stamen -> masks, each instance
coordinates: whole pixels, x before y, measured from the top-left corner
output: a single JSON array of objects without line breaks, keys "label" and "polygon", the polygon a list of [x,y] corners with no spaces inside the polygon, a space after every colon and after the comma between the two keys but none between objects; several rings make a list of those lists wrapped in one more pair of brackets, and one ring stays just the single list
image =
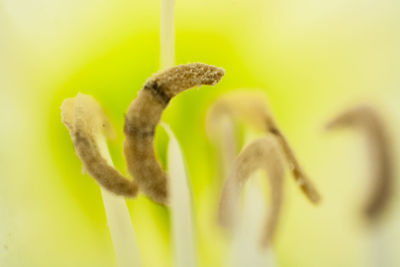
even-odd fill
[{"label": "stamen", "polygon": [[163,111],[171,98],[175,96],[181,92],[196,86],[205,85],[214,85],[221,80],[224,74],[223,69],[213,66],[200,63],[194,63],[173,67],[157,74],[148,80],[145,84],[143,89],[139,91],[137,98],[131,104],[126,115],[125,126],[125,131],[126,139],[124,143],[124,148],[128,169],[135,179],[141,189],[151,198],[155,201],[163,204],[167,203],[168,194],[167,189],[167,180],[166,175],[156,159],[153,146],[153,135],[147,135],[144,139],[142,134],[131,134],[133,129],[147,133],[153,133],[160,120]]},{"label": "stamen", "polygon": [[277,133],[271,132],[276,138],[279,143],[288,163],[294,179],[295,179],[296,183],[311,202],[316,203],[320,202],[320,195],[302,169],[296,158],[292,149],[287,141],[285,136],[279,132]]},{"label": "stamen", "polygon": [[225,114],[229,114],[234,117],[249,122],[257,129],[271,134],[277,141],[285,157],[296,183],[311,202],[316,203],[320,202],[320,195],[302,169],[295,156],[293,151],[286,138],[279,129],[271,113],[266,107],[264,99],[264,95],[260,93],[244,91],[244,92],[239,91],[225,95],[218,100],[210,109],[207,122],[209,129],[215,128],[218,122],[218,118]]},{"label": "stamen", "polygon": [[108,190],[118,195],[122,195],[128,197],[135,197],[137,193],[138,189],[136,185],[133,181],[126,178],[117,170],[107,162],[107,161],[101,154],[99,146],[99,140],[103,138],[103,131],[111,130],[109,122],[102,110],[100,106],[93,97],[79,93],[75,98],[66,99],[63,103],[61,108],[62,112],[62,118],[63,122],[69,131],[77,154],[81,160],[86,171],[102,186]]},{"label": "stamen", "polygon": [[350,127],[359,129],[366,135],[370,150],[371,150],[371,163],[370,161],[372,181],[371,192],[364,208],[364,213],[370,221],[374,221],[382,215],[389,202],[393,180],[393,173],[391,145],[383,119],[379,115],[373,108],[366,106],[361,106],[349,110],[343,113],[330,122],[327,126],[328,129],[343,127]]},{"label": "stamen", "polygon": [[231,226],[236,222],[239,196],[244,184],[252,173],[259,169],[264,170],[268,175],[270,185],[271,199],[271,207],[269,210],[269,214],[265,223],[265,231],[260,241],[263,248],[269,245],[272,239],[276,229],[283,196],[282,190],[283,172],[284,174],[283,165],[276,142],[272,137],[263,137],[253,142],[249,145],[245,147],[235,160],[230,176],[226,180],[223,187],[220,203],[219,212],[219,218],[222,225]]}]

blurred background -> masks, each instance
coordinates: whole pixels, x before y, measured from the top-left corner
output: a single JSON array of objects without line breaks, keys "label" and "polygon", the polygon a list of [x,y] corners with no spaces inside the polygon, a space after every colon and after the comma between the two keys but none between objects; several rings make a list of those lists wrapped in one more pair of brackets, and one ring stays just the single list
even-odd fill
[{"label": "blurred background", "polygon": [[[311,205],[299,192],[289,174],[285,178],[285,197],[281,220],[274,246],[279,267],[348,266],[370,266],[372,254],[371,231],[363,221],[360,211],[368,189],[368,163],[364,144],[358,132],[353,130],[326,132],[323,125],[343,109],[361,103],[368,103],[377,107],[387,122],[395,155],[399,155],[400,113],[400,2],[391,0],[376,1],[370,0],[305,1],[283,0],[202,0],[177,0],[175,12],[176,46],[176,63],[202,62],[223,67],[227,74],[218,86],[187,91],[172,101],[162,118],[172,128],[181,144],[188,168],[193,194],[199,266],[223,266],[228,250],[228,244],[214,223],[222,181],[217,151],[207,137],[205,130],[206,110],[219,95],[237,88],[261,88],[269,100],[269,106],[294,149],[305,170],[321,192],[324,201],[317,207]],[[159,69],[159,45],[160,1],[100,0],[0,0],[0,266],[77,266],[117,266],[99,188],[93,179],[83,174],[68,133],[60,119],[60,106],[63,100],[80,92],[92,95],[100,102],[110,117],[117,131],[117,138],[109,143],[116,166],[124,173],[126,168],[122,154],[124,112],[146,79]],[[142,196],[127,202],[145,267],[171,266],[169,211]],[[382,221],[379,236],[385,240],[385,253],[395,267],[400,265],[400,227],[400,198],[395,194]],[[160,160],[165,163],[166,134],[158,130],[156,145]],[[393,189],[399,193],[398,178]]]}]

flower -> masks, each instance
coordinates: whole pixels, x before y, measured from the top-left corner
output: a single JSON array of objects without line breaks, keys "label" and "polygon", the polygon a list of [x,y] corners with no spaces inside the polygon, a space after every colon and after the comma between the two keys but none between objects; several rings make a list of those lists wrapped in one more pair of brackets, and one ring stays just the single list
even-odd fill
[{"label": "flower", "polygon": [[[394,137],[399,135],[399,57],[398,4],[390,1],[348,1],[295,3],[287,0],[281,1],[176,1],[176,60],[178,64],[201,61],[224,67],[228,73],[218,90],[195,90],[183,93],[164,114],[163,121],[169,124],[182,148],[193,192],[199,261],[201,266],[221,266],[228,249],[223,237],[214,226],[220,183],[218,172],[217,153],[206,137],[204,120],[208,106],[220,95],[234,88],[249,87],[264,88],[276,118],[311,178],[317,178],[318,187],[324,194],[324,209],[315,209],[300,197],[293,184],[288,183],[287,201],[282,212],[283,219],[276,245],[277,261],[284,266],[363,266],[363,259],[360,255],[363,248],[362,233],[347,220],[357,199],[365,192],[353,178],[361,175],[364,146],[357,139],[336,137],[332,140],[318,131],[330,115],[360,99],[370,98],[376,105],[387,108]],[[59,107],[62,100],[79,92],[92,95],[102,104],[117,132],[116,139],[108,144],[116,167],[124,174],[125,164],[121,153],[123,120],[122,107],[127,107],[147,77],[159,69],[159,5],[151,1],[92,1],[3,0],[0,6],[0,71],[0,200],[0,249],[0,266],[116,266],[115,258],[99,189],[93,180],[80,173],[81,163],[75,155],[67,132],[59,119]],[[127,201],[143,261],[148,266],[162,266],[171,262],[169,211],[140,195],[135,201]],[[161,162],[165,166],[167,135],[158,130],[155,147]],[[387,230],[395,249],[399,247],[397,233],[398,223],[394,219]],[[242,127],[239,132],[239,144],[244,143]],[[393,147],[400,147],[395,139]],[[306,239],[307,245],[299,247]]]}]

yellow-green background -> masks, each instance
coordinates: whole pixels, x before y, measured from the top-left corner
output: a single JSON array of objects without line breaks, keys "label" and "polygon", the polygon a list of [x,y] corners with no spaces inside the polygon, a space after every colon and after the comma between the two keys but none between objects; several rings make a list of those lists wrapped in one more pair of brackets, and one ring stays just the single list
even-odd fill
[{"label": "yellow-green background", "polygon": [[[322,130],[326,121],[344,108],[362,102],[369,102],[379,107],[386,116],[393,138],[400,135],[400,2],[389,0],[378,1],[366,0],[306,1],[284,0],[201,0],[177,0],[175,13],[176,33],[176,64],[200,61],[225,68],[227,74],[219,85],[186,92],[172,101],[163,118],[174,130],[184,152],[193,190],[198,253],[200,266],[222,266],[228,250],[227,241],[214,225],[221,180],[216,152],[205,133],[205,116],[207,108],[218,95],[236,88],[262,88],[268,97],[270,106],[307,172],[323,194],[323,202],[318,208],[310,205],[287,176],[285,202],[282,218],[274,246],[279,267],[367,266],[371,258],[369,231],[361,221],[359,211],[367,185],[366,157],[358,134],[350,131],[328,134]],[[159,68],[159,28],[160,0],[0,0],[0,266],[10,267],[63,266],[116,266],[110,235],[107,226],[99,188],[91,177],[81,174],[81,164],[75,154],[68,134],[60,120],[60,105],[63,99],[81,92],[95,96],[110,116],[118,133],[117,139],[109,144],[117,167],[125,172],[122,150],[123,114],[145,80]],[[142,197],[127,201],[145,267],[171,266],[171,254],[168,211]],[[384,235],[396,266],[400,265],[400,257],[396,251],[400,249],[400,209],[399,198],[394,198],[384,225]],[[161,158],[165,160],[165,135],[159,132],[157,146]],[[393,147],[396,151],[399,143],[394,140]]]}]

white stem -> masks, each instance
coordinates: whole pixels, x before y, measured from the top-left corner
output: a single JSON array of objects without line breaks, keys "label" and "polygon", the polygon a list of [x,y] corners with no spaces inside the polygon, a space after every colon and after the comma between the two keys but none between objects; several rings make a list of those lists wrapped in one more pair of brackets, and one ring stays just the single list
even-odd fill
[{"label": "white stem", "polygon": [[[181,149],[170,127],[166,123],[161,123],[169,136],[168,155],[167,153],[168,163],[168,167],[171,219],[172,231],[174,246],[174,267],[196,267],[196,256],[194,244],[192,214],[191,208],[192,202],[185,169],[185,165]],[[175,41],[174,18],[174,12],[175,0],[161,0],[160,38],[160,61],[161,69],[165,69],[175,65]]]},{"label": "white stem", "polygon": [[[230,254],[230,258],[228,262],[228,267],[246,267],[250,266],[255,267],[276,267],[274,253],[271,246],[264,248],[261,247],[261,237],[264,233],[265,224],[268,214],[268,207],[266,207],[266,201],[265,194],[262,189],[262,183],[263,175],[261,171],[257,171],[250,176],[243,189],[243,205],[241,209],[238,200],[235,208],[242,211],[235,214],[239,217],[233,219],[237,222],[234,227],[233,232],[233,240]],[[247,144],[254,140],[255,135],[249,130],[246,132],[245,143]]]},{"label": "white stem", "polygon": [[160,51],[161,65],[161,69],[169,68],[175,65],[175,41],[174,18],[174,12],[175,0],[161,0],[161,7],[160,30],[160,44],[161,48]]},{"label": "white stem", "polygon": [[164,123],[162,125],[168,134],[169,136],[168,155],[168,167],[169,185],[170,199],[171,221],[174,246],[174,267],[196,267],[196,255],[195,250],[193,228],[191,195],[185,168],[185,164],[181,149],[174,135],[169,126]]},{"label": "white stem", "polygon": [[221,131],[219,134],[218,138],[220,141],[220,148],[222,160],[223,170],[223,176],[225,180],[227,178],[232,167],[232,165],[235,159],[236,145],[235,136],[234,131],[235,131],[233,123],[231,118],[227,116],[223,116],[220,121],[220,127]]},{"label": "white stem", "polygon": [[[118,265],[120,267],[137,267],[141,266],[139,256],[139,250],[136,241],[128,209],[125,201],[123,197],[117,196],[109,192],[101,187],[102,195],[108,224],[110,231]],[[103,138],[98,138],[98,143],[102,156],[107,159],[109,164],[113,165],[106,142]]]},{"label": "white stem", "polygon": [[373,257],[370,258],[371,262],[371,267],[388,267],[395,266],[392,261],[390,248],[390,239],[388,239],[383,228],[377,226],[371,229],[370,238],[370,247],[371,253],[369,254]]},{"label": "white stem", "polygon": [[240,218],[237,218],[237,223],[234,229],[233,240],[231,251],[230,260],[228,263],[230,267],[246,267],[250,266],[257,267],[271,267],[275,266],[274,254],[270,246],[267,248],[262,248],[260,245],[261,237],[264,232],[266,217],[267,216],[266,201],[260,180],[263,178],[261,172],[256,172],[248,180],[243,191],[243,210],[237,214],[241,214]]}]

